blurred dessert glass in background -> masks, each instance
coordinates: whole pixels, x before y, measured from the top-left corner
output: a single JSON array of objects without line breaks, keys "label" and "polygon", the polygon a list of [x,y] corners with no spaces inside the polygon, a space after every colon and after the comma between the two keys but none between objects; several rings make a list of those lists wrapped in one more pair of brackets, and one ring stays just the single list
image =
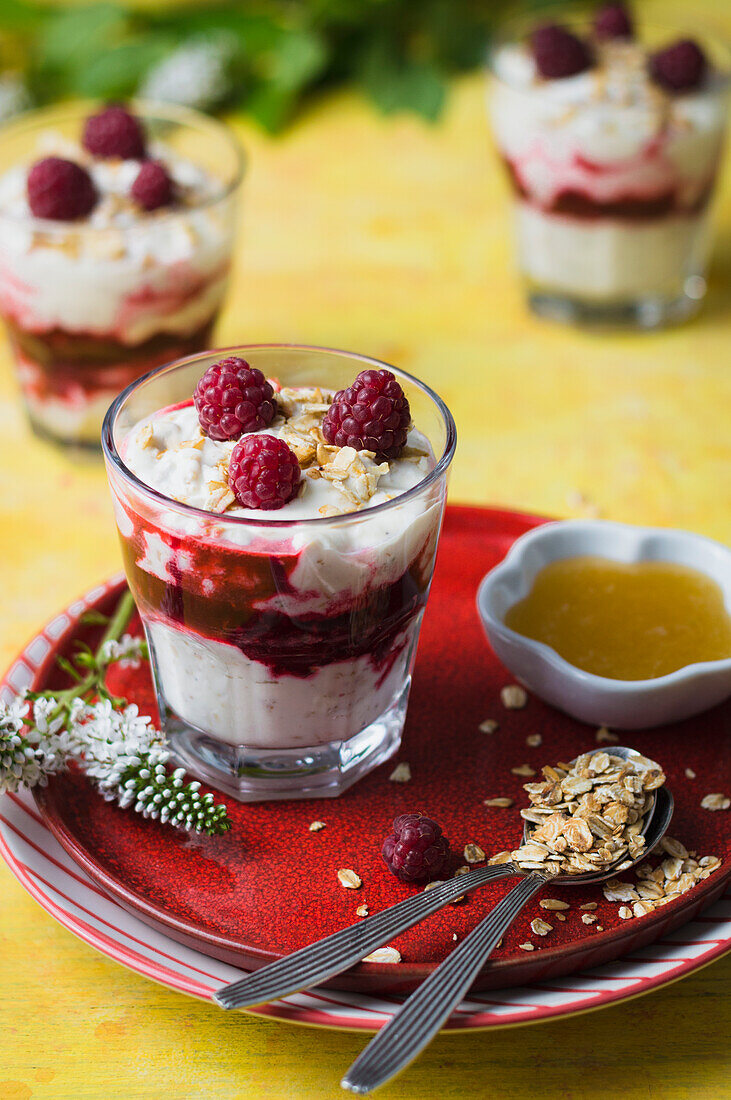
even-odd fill
[{"label": "blurred dessert glass in background", "polygon": [[521,32],[503,34],[492,53],[490,110],[495,139],[514,191],[518,266],[526,282],[530,304],[536,312],[567,321],[654,327],[692,315],[702,301],[711,242],[711,207],[722,150],[728,110],[728,53],[720,42],[702,39],[669,27],[654,29],[636,28],[629,12],[620,5],[608,5],[585,19],[563,24],[541,23]]},{"label": "blurred dessert glass in background", "polygon": [[196,112],[165,105],[93,107],[82,103],[27,114],[0,130],[0,309],[14,354],[17,374],[31,424],[38,434],[62,444],[98,448],[102,419],[111,401],[128,384],[154,367],[208,347],[227,284],[233,248],[236,198],[243,171],[242,151],[227,127]]}]

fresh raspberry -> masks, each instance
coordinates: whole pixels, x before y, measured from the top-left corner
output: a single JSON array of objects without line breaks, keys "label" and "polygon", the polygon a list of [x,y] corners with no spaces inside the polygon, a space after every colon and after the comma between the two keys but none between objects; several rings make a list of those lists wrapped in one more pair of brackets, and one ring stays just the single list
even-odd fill
[{"label": "fresh raspberry", "polygon": [[268,434],[249,434],[239,441],[234,448],[230,460],[228,483],[239,503],[248,508],[271,510],[281,508],[297,495],[300,482],[300,467],[296,456],[283,440]]},{"label": "fresh raspberry", "polygon": [[603,40],[619,38],[629,39],[633,37],[633,26],[630,14],[622,3],[616,4],[606,4],[598,10],[594,18],[593,26],[596,37]]},{"label": "fresh raspberry", "polygon": [[92,155],[103,158],[142,159],[145,155],[145,137],[142,122],[120,105],[110,105],[97,114],[89,117],[84,126],[82,141],[83,147]]},{"label": "fresh raspberry", "polygon": [[650,60],[650,72],[656,83],[673,92],[680,92],[692,89],[701,84],[707,72],[707,60],[701,48],[692,40],[686,38],[654,54]]},{"label": "fresh raspberry", "polygon": [[531,36],[531,46],[533,55],[539,74],[546,79],[559,79],[577,74],[591,67],[592,59],[587,45],[579,38],[564,28],[554,24],[546,24],[535,29]]},{"label": "fresh raspberry", "polygon": [[382,849],[382,856],[390,870],[400,881],[411,882],[435,879],[444,866],[449,852],[449,841],[443,836],[441,826],[418,811],[399,815],[393,822],[393,833],[385,839]]},{"label": "fresh raspberry", "polygon": [[174,199],[174,187],[173,182],[165,167],[161,163],[153,161],[145,161],[141,166],[140,170],[131,187],[131,194],[136,203],[148,212],[171,204]]},{"label": "fresh raspberry", "polygon": [[411,418],[409,404],[401,386],[390,371],[369,369],[360,373],[351,387],[337,393],[323,421],[322,430],[327,442],[341,447],[349,446],[359,450],[371,450],[381,459],[394,459],[398,457],[405,443]]},{"label": "fresh raspberry", "polygon": [[198,383],[193,397],[201,428],[206,435],[217,441],[237,439],[245,432],[258,431],[268,426],[274,418],[276,409],[272,387],[260,370],[250,367],[246,361],[237,357],[229,357],[208,368]]},{"label": "fresh raspberry", "polygon": [[88,215],[97,201],[97,193],[90,175],[83,167],[72,161],[57,157],[47,157],[35,163],[29,171],[27,181],[27,197],[32,214],[39,218],[71,221]]}]

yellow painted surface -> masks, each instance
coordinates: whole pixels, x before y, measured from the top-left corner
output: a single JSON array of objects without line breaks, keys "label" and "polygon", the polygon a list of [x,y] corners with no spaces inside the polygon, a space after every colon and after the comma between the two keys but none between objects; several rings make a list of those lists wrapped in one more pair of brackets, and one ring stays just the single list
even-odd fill
[{"label": "yellow painted surface", "polygon": [[[345,347],[383,357],[425,378],[441,392],[455,413],[461,437],[452,484],[452,500],[501,504],[564,516],[597,512],[613,519],[687,527],[731,543],[731,171],[726,171],[720,235],[708,304],[700,320],[664,334],[599,337],[543,323],[527,315],[511,271],[505,188],[487,138],[480,80],[472,77],[456,86],[447,116],[437,129],[410,118],[379,119],[360,101],[348,95],[317,107],[282,141],[241,130],[251,157],[235,284],[219,329],[220,341],[308,341]],[[362,1046],[363,1037],[315,1031],[218,1011],[131,974],[76,940],[34,904],[0,866],[0,1100],[108,1098],[336,1098],[339,1076]],[[677,1100],[730,1097],[728,1054],[730,959],[657,994],[602,1012],[532,1028],[440,1038],[412,1070],[383,1093],[384,1097],[610,1098]],[[7,349],[0,350],[0,556],[3,582],[0,663],[7,665],[22,643],[57,609],[120,564],[101,466],[72,462],[30,437],[19,412]]]}]

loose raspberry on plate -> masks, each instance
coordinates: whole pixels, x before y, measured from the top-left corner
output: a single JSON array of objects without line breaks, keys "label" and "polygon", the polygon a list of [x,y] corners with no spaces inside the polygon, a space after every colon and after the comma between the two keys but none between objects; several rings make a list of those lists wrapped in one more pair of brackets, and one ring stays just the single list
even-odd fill
[{"label": "loose raspberry on plate", "polygon": [[592,59],[588,46],[579,38],[563,27],[553,24],[546,24],[536,28],[531,35],[531,48],[539,74],[546,79],[560,79],[577,74],[591,67]]},{"label": "loose raspberry on plate", "polygon": [[228,480],[231,489],[239,503],[248,508],[271,510],[281,508],[296,496],[300,482],[300,467],[296,456],[283,440],[267,434],[246,435],[235,447],[231,455]]},{"label": "loose raspberry on plate", "polygon": [[145,156],[145,137],[142,122],[120,105],[111,105],[100,112],[89,117],[86,121],[83,132],[82,143],[87,152],[102,158],[141,159]]},{"label": "loose raspberry on plate", "polygon": [[624,4],[607,4],[600,8],[595,15],[593,23],[594,32],[597,38],[605,40],[609,39],[622,38],[628,39],[633,37],[633,26],[631,17]]},{"label": "loose raspberry on plate", "polygon": [[153,161],[146,161],[141,165],[140,170],[131,187],[131,194],[136,203],[146,211],[151,211],[171,204],[174,199],[174,187],[173,182],[165,167],[161,163]]},{"label": "loose raspberry on plate", "polygon": [[272,387],[259,369],[250,367],[246,360],[233,356],[209,367],[198,383],[193,397],[201,428],[210,438],[219,441],[237,439],[245,432],[259,431],[269,425],[274,417],[276,410]]},{"label": "loose raspberry on plate", "polygon": [[371,370],[360,372],[352,386],[337,393],[323,421],[322,429],[326,442],[342,447],[349,446],[359,450],[375,451],[378,459],[397,459],[405,443],[411,419],[409,403],[401,386],[389,370]]},{"label": "loose raspberry on plate", "polygon": [[405,882],[430,881],[436,878],[443,868],[449,853],[449,841],[443,836],[441,826],[418,811],[400,815],[393,821],[393,832],[385,839],[382,849],[382,856],[389,869],[396,877]]},{"label": "loose raspberry on plate", "polygon": [[97,193],[89,173],[81,166],[72,161],[57,157],[47,157],[35,163],[30,170],[27,179],[27,197],[32,214],[40,218],[71,221],[88,215],[97,202]]},{"label": "loose raspberry on plate", "polygon": [[684,39],[654,54],[650,60],[650,71],[654,80],[663,87],[674,92],[680,92],[696,88],[702,83],[707,71],[707,60],[701,48],[693,40]]}]

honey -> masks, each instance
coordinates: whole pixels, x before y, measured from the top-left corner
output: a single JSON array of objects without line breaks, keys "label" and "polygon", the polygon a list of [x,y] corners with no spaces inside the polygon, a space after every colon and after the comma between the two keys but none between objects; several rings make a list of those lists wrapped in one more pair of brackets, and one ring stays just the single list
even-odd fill
[{"label": "honey", "polygon": [[683,565],[662,561],[623,563],[596,556],[579,556],[547,564],[537,575],[530,593],[509,609],[504,619],[507,626],[521,635],[545,643],[575,667],[603,677],[621,680],[636,680],[660,677],[693,663],[731,658],[731,619],[725,607],[722,590],[716,582],[702,572]]}]

